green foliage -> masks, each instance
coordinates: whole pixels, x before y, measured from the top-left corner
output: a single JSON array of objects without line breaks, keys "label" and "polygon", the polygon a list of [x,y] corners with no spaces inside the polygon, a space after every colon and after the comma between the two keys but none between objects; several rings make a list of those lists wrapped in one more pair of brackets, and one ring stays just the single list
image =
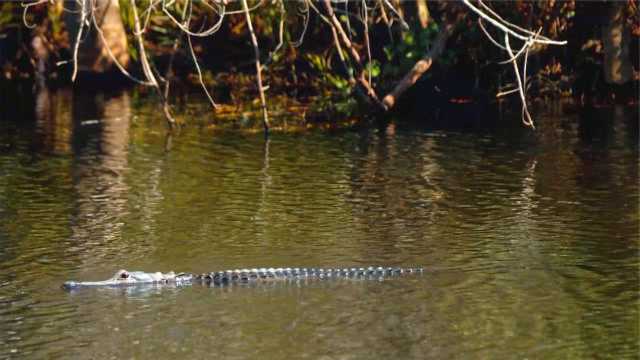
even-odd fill
[{"label": "green foliage", "polygon": [[323,83],[332,87],[337,90],[346,95],[350,92],[350,85],[348,80],[341,76],[333,73],[333,71],[327,58],[321,55],[315,54],[306,54],[305,57],[309,62],[312,68],[318,72]]},{"label": "green foliage", "polygon": [[8,27],[17,25],[17,20],[14,15],[13,9],[15,4],[8,2],[0,4],[0,28],[5,29]]},{"label": "green foliage", "polygon": [[130,1],[126,0],[119,0],[120,11],[122,20],[125,27],[129,29],[133,29],[134,27],[134,20],[133,13],[131,9],[131,5]]},{"label": "green foliage", "polygon": [[367,72],[370,73],[372,78],[377,78],[381,73],[381,66],[379,62],[373,58],[372,62],[368,63],[366,67]]},{"label": "green foliage", "polygon": [[401,37],[400,41],[392,43],[384,47],[386,62],[382,68],[381,73],[386,78],[396,78],[407,72],[415,63],[419,59],[429,50],[431,44],[437,36],[439,30],[438,26],[435,22],[431,22],[429,26],[425,29],[419,27],[415,27],[411,30],[404,32]]}]

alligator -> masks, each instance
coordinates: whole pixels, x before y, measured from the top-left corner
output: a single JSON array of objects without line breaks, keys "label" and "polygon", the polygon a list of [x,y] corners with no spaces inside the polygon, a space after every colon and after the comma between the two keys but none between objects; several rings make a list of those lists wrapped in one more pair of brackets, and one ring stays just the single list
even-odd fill
[{"label": "alligator", "polygon": [[202,284],[212,286],[222,286],[237,283],[247,283],[259,281],[308,279],[356,278],[367,279],[381,279],[388,276],[393,276],[406,274],[423,273],[423,268],[370,267],[369,267],[365,268],[329,268],[325,269],[319,268],[262,268],[230,270],[199,274],[167,272],[169,273],[119,270],[110,279],[99,281],[68,281],[63,284],[63,288],[70,290],[86,287],[110,287],[159,284],[170,284],[180,286],[185,286],[195,284]]}]

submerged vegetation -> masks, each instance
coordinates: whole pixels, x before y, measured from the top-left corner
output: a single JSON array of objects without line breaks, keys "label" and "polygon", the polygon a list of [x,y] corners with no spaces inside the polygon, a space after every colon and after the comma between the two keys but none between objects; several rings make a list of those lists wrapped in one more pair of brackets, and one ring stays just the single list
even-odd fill
[{"label": "submerged vegetation", "polygon": [[97,0],[59,1],[37,0],[21,3],[7,2],[0,4],[0,62],[2,83],[32,78],[41,86],[75,81],[79,86],[113,86],[115,79],[154,88],[170,124],[175,124],[171,109],[176,103],[177,94],[188,92],[191,85],[201,88],[217,114],[224,114],[247,102],[260,113],[265,130],[269,129],[269,104],[278,94],[294,98],[306,113],[377,115],[414,107],[408,104],[437,107],[443,104],[478,104],[510,96],[519,100],[525,125],[535,126],[527,105],[537,99],[571,97],[579,104],[603,104],[614,101],[636,101],[638,78],[638,38],[640,34],[637,5],[634,1],[589,2],[548,0],[535,2],[433,1],[364,0],[360,1],[237,1]]}]

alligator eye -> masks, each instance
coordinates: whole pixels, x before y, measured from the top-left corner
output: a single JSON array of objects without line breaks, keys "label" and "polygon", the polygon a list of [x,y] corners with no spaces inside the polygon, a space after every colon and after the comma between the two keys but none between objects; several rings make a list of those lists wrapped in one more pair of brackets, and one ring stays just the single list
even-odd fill
[{"label": "alligator eye", "polygon": [[127,279],[129,276],[130,275],[126,272],[122,272],[120,275],[120,279]]}]

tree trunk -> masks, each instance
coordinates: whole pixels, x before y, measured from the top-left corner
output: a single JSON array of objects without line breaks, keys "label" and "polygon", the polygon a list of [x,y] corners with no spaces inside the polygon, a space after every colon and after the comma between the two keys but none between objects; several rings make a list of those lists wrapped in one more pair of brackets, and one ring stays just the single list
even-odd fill
[{"label": "tree trunk", "polygon": [[[89,32],[87,26],[84,27],[81,43],[78,52],[78,70],[83,72],[104,73],[114,68],[114,59],[126,68],[129,62],[128,44],[125,29],[121,18],[118,0],[82,0],[86,8],[86,20],[91,24]],[[81,12],[81,6],[75,2],[67,2],[68,5],[76,11],[67,13],[65,21],[69,30],[70,38],[75,43],[80,26]],[[98,31],[94,28],[96,23],[102,31],[104,41]],[[92,5],[95,24],[93,22],[91,9]]]},{"label": "tree trunk", "polygon": [[604,55],[604,69],[605,81],[610,84],[623,84],[631,80],[633,74],[629,50],[630,40],[630,33],[625,27],[625,17],[624,17],[626,2],[616,1],[610,2],[605,26],[603,28],[602,38]]}]

